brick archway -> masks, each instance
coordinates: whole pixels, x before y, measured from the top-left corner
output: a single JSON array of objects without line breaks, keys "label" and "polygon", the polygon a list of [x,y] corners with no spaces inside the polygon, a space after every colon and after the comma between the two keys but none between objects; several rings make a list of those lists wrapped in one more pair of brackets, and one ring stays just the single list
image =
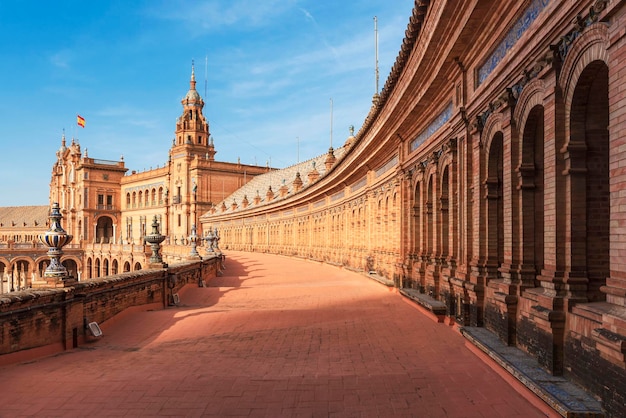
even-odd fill
[{"label": "brick archway", "polygon": [[573,92],[568,112],[569,118],[569,133],[568,142],[563,152],[566,165],[566,180],[569,192],[568,203],[570,217],[566,221],[569,245],[566,252],[566,266],[569,272],[568,285],[578,290],[572,292],[575,299],[595,301],[604,299],[604,295],[600,292],[600,287],[604,286],[609,275],[610,194],[609,181],[609,142],[608,67],[602,60],[596,60],[588,64],[580,74]]},{"label": "brick archway", "polygon": [[517,179],[515,200],[517,199],[519,209],[514,220],[514,226],[518,231],[516,235],[518,242],[513,245],[517,250],[514,256],[515,262],[518,263],[519,285],[523,289],[536,286],[536,277],[540,274],[544,264],[545,232],[545,194],[544,175],[545,171],[544,150],[544,107],[537,103],[523,118],[524,124],[521,129],[521,139],[519,157],[520,164],[516,169]]},{"label": "brick archway", "polygon": [[486,236],[487,240],[486,251],[487,263],[495,268],[499,268],[504,261],[504,229],[503,224],[504,220],[503,205],[503,188],[504,140],[502,132],[498,131],[493,136],[490,141],[487,153],[487,170],[485,182],[486,214]]},{"label": "brick archway", "polygon": [[96,234],[95,239],[97,243],[111,243],[115,241],[114,234],[114,222],[112,218],[108,216],[102,216],[98,218],[96,226]]}]

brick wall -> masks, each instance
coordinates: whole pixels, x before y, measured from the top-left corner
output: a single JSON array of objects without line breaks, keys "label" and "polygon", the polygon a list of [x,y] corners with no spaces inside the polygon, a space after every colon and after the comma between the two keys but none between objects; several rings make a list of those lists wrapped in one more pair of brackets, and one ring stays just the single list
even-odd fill
[{"label": "brick wall", "polygon": [[201,280],[205,281],[215,277],[220,266],[218,257],[198,261],[182,263],[165,268],[136,271],[78,283],[72,287],[41,290],[31,290],[7,294],[0,296],[0,365],[30,357],[74,348],[89,338],[89,332],[86,328],[87,323],[92,322],[102,323],[130,307],[147,306],[163,308],[171,304],[171,295],[188,283],[194,284]]},{"label": "brick wall", "polygon": [[[384,275],[398,285],[415,288],[446,304],[448,315],[467,325],[484,326],[506,343],[524,350],[553,375],[562,375],[569,354],[598,362],[607,355],[614,359],[611,368],[623,374],[626,333],[625,200],[626,60],[626,2],[591,0],[571,2],[506,2],[428,2],[425,22],[421,22],[419,13],[412,17],[407,35],[421,31],[415,44],[406,39],[385,89],[367,117],[352,149],[315,183],[281,201],[232,213],[206,214],[200,219],[204,226],[220,228],[223,245],[242,250],[272,252],[311,258]],[[599,397],[605,397],[600,385],[620,389],[610,372],[607,376],[578,373],[576,378]],[[583,351],[585,344],[565,350],[567,338],[590,338],[594,333],[613,336],[600,349]],[[524,32],[509,32],[526,24],[520,20],[526,7],[542,6]],[[580,320],[582,307],[600,318],[593,324]],[[482,66],[493,63],[490,74],[481,82],[475,78]],[[389,161],[397,161],[396,167],[382,173],[377,169]],[[618,404],[608,395],[606,405],[608,410]],[[460,26],[453,16],[466,18]]]},{"label": "brick wall", "polygon": [[611,416],[623,416],[626,400],[626,370],[609,361],[605,360],[600,352],[594,348],[595,342],[587,338],[567,338],[565,345],[565,376],[569,377],[581,384],[603,400],[603,406]]}]

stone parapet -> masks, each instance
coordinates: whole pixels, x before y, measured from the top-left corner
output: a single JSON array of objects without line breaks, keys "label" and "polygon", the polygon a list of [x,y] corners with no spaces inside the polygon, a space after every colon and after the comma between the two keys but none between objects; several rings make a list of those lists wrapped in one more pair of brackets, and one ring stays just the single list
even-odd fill
[{"label": "stone parapet", "polygon": [[102,323],[129,308],[138,307],[165,308],[172,305],[173,296],[186,284],[194,284],[214,278],[223,266],[221,258],[212,257],[199,261],[175,264],[167,268],[144,270],[114,275],[53,289],[32,289],[0,295],[0,365],[38,356],[75,348],[84,343],[90,338],[90,332],[87,326],[90,322]]}]

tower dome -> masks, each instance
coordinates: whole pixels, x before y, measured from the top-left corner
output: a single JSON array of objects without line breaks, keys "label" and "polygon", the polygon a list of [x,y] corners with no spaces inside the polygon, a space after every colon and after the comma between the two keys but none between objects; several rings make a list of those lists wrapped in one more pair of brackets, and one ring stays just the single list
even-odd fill
[{"label": "tower dome", "polygon": [[196,85],[194,65],[192,63],[192,70],[190,82],[190,88],[185,96],[182,101],[183,105],[200,106],[204,104],[202,99],[196,89]]}]

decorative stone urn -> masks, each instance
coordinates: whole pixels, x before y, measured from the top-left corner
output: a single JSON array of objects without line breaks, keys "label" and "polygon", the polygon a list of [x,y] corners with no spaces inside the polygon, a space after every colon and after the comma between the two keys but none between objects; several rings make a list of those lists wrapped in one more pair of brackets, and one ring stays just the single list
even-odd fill
[{"label": "decorative stone urn", "polygon": [[159,223],[156,214],[153,218],[152,227],[152,232],[144,237],[145,242],[149,243],[151,247],[152,253],[150,260],[150,264],[157,264],[161,266],[153,266],[156,267],[165,267],[165,262],[164,264],[162,258],[159,252],[160,248],[160,244],[164,241],[166,237],[160,234],[159,229]]},{"label": "decorative stone urn", "polygon": [[64,286],[70,284],[73,280],[68,274],[67,270],[61,263],[60,259],[63,254],[62,247],[71,242],[74,236],[67,234],[60,224],[63,217],[60,212],[60,207],[58,203],[53,203],[51,209],[49,217],[50,229],[44,233],[39,235],[39,240],[45,245],[49,247],[47,254],[50,258],[50,263],[44,273],[44,278],[50,284],[58,284],[61,280]]},{"label": "decorative stone urn", "polygon": [[207,242],[206,249],[206,253],[211,256],[220,255],[221,251],[218,245],[220,239],[218,229],[215,227],[213,231],[209,230],[207,234],[203,239]]},{"label": "decorative stone urn", "polygon": [[197,250],[197,244],[198,240],[202,240],[202,238],[197,236],[197,231],[195,223],[193,225],[192,223],[191,233],[189,237],[188,238],[190,243],[191,249],[190,253],[188,258],[193,259],[200,259],[201,257]]},{"label": "decorative stone urn", "polygon": [[209,230],[205,237],[203,238],[206,242],[206,247],[205,252],[206,250],[207,255],[214,255],[213,245],[215,238],[212,231],[209,228]]}]

